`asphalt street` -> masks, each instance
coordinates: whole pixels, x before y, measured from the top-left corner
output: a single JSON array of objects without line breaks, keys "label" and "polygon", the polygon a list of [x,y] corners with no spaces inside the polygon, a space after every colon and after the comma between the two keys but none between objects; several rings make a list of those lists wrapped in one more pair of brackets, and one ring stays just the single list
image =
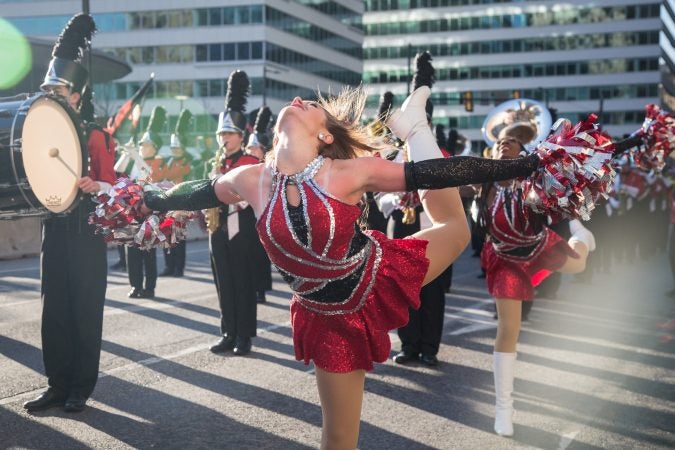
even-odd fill
[{"label": "asphalt street", "polygon": [[[560,449],[675,448],[675,328],[675,300],[664,294],[674,286],[664,252],[648,260],[619,263],[608,273],[596,273],[591,283],[575,283],[571,276],[564,278],[556,299],[538,298],[520,337],[515,387],[515,437],[509,440],[492,433],[493,389],[491,355],[496,323],[492,311],[492,302],[479,275],[478,260],[467,251],[455,265],[453,287],[447,299],[445,326],[439,367],[401,366],[389,361],[379,365],[367,376],[359,449],[484,449],[533,448]],[[258,307],[258,333],[250,356],[214,355],[207,349],[218,337],[219,314],[205,240],[189,242],[186,276],[182,278],[160,278],[154,300],[126,298],[129,287],[125,272],[109,272],[99,382],[85,412],[69,414],[57,408],[34,414],[25,413],[21,404],[39,394],[46,385],[41,358],[39,258],[0,260],[0,448],[61,449],[307,449],[319,447],[321,416],[312,367],[294,360],[288,310],[289,291],[276,274],[268,302]],[[396,333],[391,332],[392,354],[399,348]],[[116,261],[117,253],[109,251],[109,264]],[[159,270],[163,269],[163,257],[158,253]]]}]

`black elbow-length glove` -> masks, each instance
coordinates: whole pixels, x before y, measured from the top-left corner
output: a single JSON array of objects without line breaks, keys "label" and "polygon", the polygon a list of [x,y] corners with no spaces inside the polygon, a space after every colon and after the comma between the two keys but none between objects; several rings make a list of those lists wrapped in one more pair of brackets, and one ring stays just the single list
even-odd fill
[{"label": "black elbow-length glove", "polygon": [[466,156],[460,156],[405,163],[404,168],[407,192],[419,189],[436,189],[512,179],[530,175],[539,167],[540,159],[535,153],[526,157],[508,160],[496,160]]},{"label": "black elbow-length glove", "polygon": [[215,181],[205,179],[184,182],[177,185],[166,191],[161,192],[153,191],[146,192],[143,199],[146,207],[154,211],[165,212],[171,210],[178,210],[193,211],[212,208],[222,205],[216,195],[214,185]]}]

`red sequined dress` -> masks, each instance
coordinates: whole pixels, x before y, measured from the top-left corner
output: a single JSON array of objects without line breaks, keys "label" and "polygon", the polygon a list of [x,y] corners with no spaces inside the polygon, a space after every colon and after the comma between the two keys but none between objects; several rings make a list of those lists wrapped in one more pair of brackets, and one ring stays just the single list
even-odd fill
[{"label": "red sequined dress", "polygon": [[[325,159],[319,155],[299,174],[285,175],[273,170],[273,186],[270,199],[257,224],[259,236],[271,260],[294,293],[291,302],[291,320],[296,358],[308,364],[311,359],[319,367],[330,372],[347,372],[359,369],[372,370],[374,362],[384,362],[391,351],[388,331],[407,324],[409,307],[419,308],[419,292],[429,264],[425,254],[427,242],[419,239],[389,239],[378,231],[361,231],[357,223],[361,210],[359,206],[345,203],[324,190],[313,178]],[[300,195],[300,205],[294,206],[287,201],[287,188],[290,184],[296,186]]]},{"label": "red sequined dress", "polygon": [[534,287],[564,264],[568,256],[579,257],[563,238],[542,223],[543,218],[524,205],[521,190],[497,186],[494,200],[488,211],[487,229],[488,237],[481,254],[481,265],[486,272],[486,279],[488,290],[493,297],[531,301],[534,296]]}]

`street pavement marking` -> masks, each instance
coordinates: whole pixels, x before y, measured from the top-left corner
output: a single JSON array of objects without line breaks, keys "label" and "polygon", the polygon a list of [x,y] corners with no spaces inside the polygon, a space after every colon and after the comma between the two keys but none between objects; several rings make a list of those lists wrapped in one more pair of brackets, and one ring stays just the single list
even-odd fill
[{"label": "street pavement marking", "polygon": [[[209,348],[210,344],[203,343],[163,356],[158,356],[149,358],[139,361],[129,363],[122,366],[115,367],[99,373],[99,379],[114,375],[120,372],[124,372],[152,365],[161,362],[176,359],[180,357],[206,350]],[[0,399],[0,406],[6,405],[32,397],[45,390],[45,386],[40,388],[20,393],[13,396]],[[290,326],[290,321],[280,324],[271,325],[267,327],[256,330],[261,334],[265,334],[273,331],[277,329]]]},{"label": "street pavement marking", "polygon": [[448,333],[445,333],[446,336],[456,336],[485,330],[490,329],[494,329],[497,325],[494,323],[478,323],[476,324],[472,324]]},{"label": "street pavement marking", "polygon": [[486,298],[485,296],[475,296],[460,294],[455,294],[451,292],[450,294],[446,294],[446,298],[449,295],[451,299],[468,300],[480,303],[487,303],[491,304],[495,302],[494,301],[491,297]]},{"label": "street pavement marking", "polygon": [[579,430],[575,430],[570,432],[563,434],[558,446],[558,450],[564,450],[573,442],[575,437],[581,431]]}]

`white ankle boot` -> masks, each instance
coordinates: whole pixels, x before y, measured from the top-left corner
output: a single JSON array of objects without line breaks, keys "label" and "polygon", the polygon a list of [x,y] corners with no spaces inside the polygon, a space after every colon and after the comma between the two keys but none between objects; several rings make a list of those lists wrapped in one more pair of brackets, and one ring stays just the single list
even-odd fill
[{"label": "white ankle boot", "polygon": [[514,412],[512,395],[513,391],[514,371],[514,367],[516,359],[516,353],[509,353],[493,352],[493,369],[496,399],[495,406],[495,415],[494,430],[499,436],[509,437],[513,436],[513,418]]},{"label": "white ankle boot", "polygon": [[387,121],[387,125],[396,136],[407,143],[410,153],[410,160],[415,161],[419,161],[443,157],[435,138],[427,121],[425,106],[431,92],[428,86],[421,86],[412,93],[405,101],[400,109],[391,114]]},{"label": "white ankle boot", "polygon": [[595,251],[596,245],[593,233],[585,227],[582,224],[578,219],[574,219],[569,221],[569,226],[571,237],[567,243],[573,244],[575,242],[581,242],[587,246],[589,252]]}]

